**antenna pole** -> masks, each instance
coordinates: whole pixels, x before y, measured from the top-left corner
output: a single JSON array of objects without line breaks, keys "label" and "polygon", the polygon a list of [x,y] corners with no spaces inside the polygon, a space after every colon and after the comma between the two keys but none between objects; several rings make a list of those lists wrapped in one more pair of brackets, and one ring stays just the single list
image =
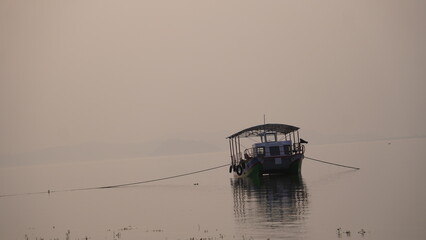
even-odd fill
[{"label": "antenna pole", "polygon": [[264,125],[266,125],[266,117],[265,113],[263,117],[264,119]]}]

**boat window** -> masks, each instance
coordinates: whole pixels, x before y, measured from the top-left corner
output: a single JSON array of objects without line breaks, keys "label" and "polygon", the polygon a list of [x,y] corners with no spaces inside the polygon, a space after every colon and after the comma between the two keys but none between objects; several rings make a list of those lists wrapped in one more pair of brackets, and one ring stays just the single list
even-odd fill
[{"label": "boat window", "polygon": [[276,156],[280,155],[280,151],[279,146],[272,146],[268,149],[270,150],[270,155],[272,156]]},{"label": "boat window", "polygon": [[263,147],[258,147],[257,146],[256,151],[257,156],[264,156],[265,154],[265,148]]},{"label": "boat window", "polygon": [[277,141],[276,134],[274,133],[267,133],[265,136],[266,142],[273,142]]},{"label": "boat window", "polygon": [[287,155],[291,155],[292,150],[291,145],[284,145],[284,154]]}]

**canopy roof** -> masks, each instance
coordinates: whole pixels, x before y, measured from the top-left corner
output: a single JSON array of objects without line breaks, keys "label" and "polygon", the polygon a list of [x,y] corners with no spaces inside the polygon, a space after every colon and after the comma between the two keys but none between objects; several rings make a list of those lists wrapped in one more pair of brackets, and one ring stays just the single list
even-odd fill
[{"label": "canopy roof", "polygon": [[263,124],[265,125],[260,125],[248,128],[238,132],[226,138],[234,138],[239,136],[242,137],[246,137],[259,136],[265,132],[275,132],[283,134],[287,134],[297,130],[300,128],[294,126],[282,124]]}]

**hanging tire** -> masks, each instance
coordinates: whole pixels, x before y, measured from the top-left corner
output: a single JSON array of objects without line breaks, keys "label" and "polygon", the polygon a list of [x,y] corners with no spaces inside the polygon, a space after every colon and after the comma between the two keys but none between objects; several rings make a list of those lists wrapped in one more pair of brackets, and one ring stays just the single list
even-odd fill
[{"label": "hanging tire", "polygon": [[232,166],[234,165],[230,165],[229,169],[229,173],[232,173],[234,167]]},{"label": "hanging tire", "polygon": [[243,169],[241,165],[238,165],[236,168],[236,173],[239,175],[237,176],[241,176],[243,172]]}]

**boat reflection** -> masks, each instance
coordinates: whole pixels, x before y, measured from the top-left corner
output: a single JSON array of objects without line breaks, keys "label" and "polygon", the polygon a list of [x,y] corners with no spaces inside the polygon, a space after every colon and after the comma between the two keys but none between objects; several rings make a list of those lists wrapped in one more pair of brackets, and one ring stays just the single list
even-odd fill
[{"label": "boat reflection", "polygon": [[300,175],[286,176],[276,176],[270,175],[253,179],[251,178],[239,178],[231,179],[231,183],[233,191],[234,205],[234,211],[235,219],[239,226],[246,229],[250,229],[258,231],[269,231],[273,229],[292,229],[299,234],[304,231],[305,220],[308,215],[308,196],[307,189]]}]

